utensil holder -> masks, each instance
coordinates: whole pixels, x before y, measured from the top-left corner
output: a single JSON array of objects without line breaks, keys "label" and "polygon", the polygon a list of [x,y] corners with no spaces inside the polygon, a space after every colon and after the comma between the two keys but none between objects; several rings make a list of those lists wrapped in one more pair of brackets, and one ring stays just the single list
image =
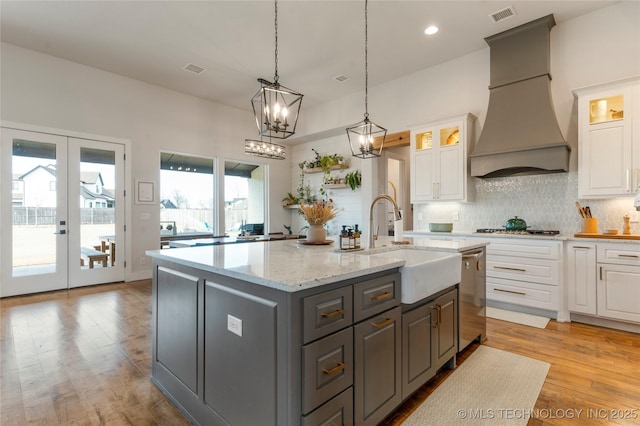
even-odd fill
[{"label": "utensil holder", "polygon": [[595,234],[598,233],[598,219],[596,218],[583,218],[583,233]]}]

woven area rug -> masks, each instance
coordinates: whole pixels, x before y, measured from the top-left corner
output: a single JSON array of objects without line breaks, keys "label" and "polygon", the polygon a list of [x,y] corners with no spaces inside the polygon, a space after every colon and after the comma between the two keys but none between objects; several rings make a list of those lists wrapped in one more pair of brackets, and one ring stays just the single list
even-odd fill
[{"label": "woven area rug", "polygon": [[479,346],[411,415],[403,424],[407,426],[478,425],[526,425],[530,417],[550,366],[548,363],[485,346]]},{"label": "woven area rug", "polygon": [[549,318],[513,311],[500,309],[493,307],[486,307],[486,316],[492,318],[501,320],[544,329],[547,325],[549,321]]}]

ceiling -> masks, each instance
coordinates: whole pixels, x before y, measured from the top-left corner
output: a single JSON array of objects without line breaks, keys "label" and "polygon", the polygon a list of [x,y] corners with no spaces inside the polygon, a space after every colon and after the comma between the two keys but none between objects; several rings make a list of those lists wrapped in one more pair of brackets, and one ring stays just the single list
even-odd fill
[{"label": "ceiling", "polygon": [[[1,0],[0,5],[0,38],[5,42],[227,105],[247,110],[251,109],[250,99],[260,87],[257,78],[274,79],[274,3],[270,1],[14,1]],[[371,0],[368,7],[369,29],[369,88],[487,47],[483,38],[552,13],[559,23],[614,3],[614,1],[577,0],[565,1],[383,1]],[[278,4],[278,72],[281,84],[304,94],[303,109],[364,90],[364,1],[327,1],[281,0]],[[488,15],[512,5],[517,14],[497,24]],[[440,32],[428,38],[423,32],[428,24],[440,26]],[[198,75],[183,69],[189,63],[205,68],[204,72]],[[341,83],[332,78],[338,75],[345,75],[351,78]]]}]

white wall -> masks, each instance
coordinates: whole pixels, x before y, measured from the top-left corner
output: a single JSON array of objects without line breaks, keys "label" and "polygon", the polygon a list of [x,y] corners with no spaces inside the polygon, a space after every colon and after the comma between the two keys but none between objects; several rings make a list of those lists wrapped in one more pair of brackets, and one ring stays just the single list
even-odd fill
[{"label": "white wall", "polygon": [[[344,177],[347,173],[362,169],[363,160],[352,157],[346,133],[343,128],[344,134],[307,143],[294,145],[291,149],[291,185],[287,191],[283,191],[280,198],[285,197],[287,192],[291,192],[295,195],[300,182],[300,169],[298,164],[304,161],[312,161],[316,158],[312,148],[316,149],[320,155],[341,154],[349,164],[350,169],[332,171],[332,175],[336,177]],[[327,227],[329,236],[339,234],[342,224],[351,227],[356,224],[363,226],[363,206],[362,188],[352,190],[348,187],[339,189],[328,189],[324,197],[318,193],[322,184],[323,173],[304,174],[305,185],[310,184],[312,192],[322,198],[333,200],[339,211],[335,219],[329,222]],[[290,216],[289,221],[283,224],[292,224],[291,230],[295,233],[307,224],[297,210],[287,210]]]},{"label": "white wall", "polygon": [[[577,198],[577,105],[571,90],[591,85],[640,75],[640,1],[624,1],[557,25],[551,30],[551,92],[559,125],[572,150],[570,167],[571,173],[482,180],[476,179],[476,202],[470,204],[432,203],[414,207],[414,229],[427,229],[429,222],[450,221],[454,212],[460,212],[460,222],[454,225],[454,229],[469,231],[479,227],[499,227],[515,214],[530,220],[532,226],[576,233],[581,225],[573,204]],[[376,87],[369,87],[369,112],[373,121],[388,128],[390,132],[402,131],[413,125],[462,113],[470,112],[476,116],[475,139],[477,139],[485,119],[489,96],[489,47],[479,51]],[[327,134],[361,118],[363,92],[304,111],[305,116],[299,125],[300,133],[307,140],[312,140],[315,134]],[[597,206],[601,227],[620,228],[621,216],[630,210],[632,202],[627,200],[593,201],[592,205]],[[376,189],[370,187],[372,179],[367,173],[376,173],[376,163],[363,175],[363,194],[375,194]]]},{"label": "white wall", "polygon": [[[255,123],[251,113],[217,104],[117,75],[3,43],[1,47],[1,81],[0,116],[1,120],[131,140],[132,149],[132,176],[128,177],[128,193],[133,194],[133,180],[138,179],[159,182],[159,154],[161,150],[219,158],[217,170],[223,170],[224,158],[270,165],[268,186],[276,188],[288,188],[290,184],[290,172],[284,163],[244,155],[244,139],[256,135]],[[150,264],[140,265],[139,260],[147,249],[158,249],[159,205],[135,205],[129,201],[127,206],[132,209],[132,220],[128,227],[131,246],[127,258],[127,278],[134,279],[150,276]],[[287,214],[279,204],[283,195],[278,191],[268,191],[271,208],[267,216],[275,230],[280,231]],[[150,220],[140,219],[144,213],[150,213]],[[222,190],[222,178],[217,189]]]}]

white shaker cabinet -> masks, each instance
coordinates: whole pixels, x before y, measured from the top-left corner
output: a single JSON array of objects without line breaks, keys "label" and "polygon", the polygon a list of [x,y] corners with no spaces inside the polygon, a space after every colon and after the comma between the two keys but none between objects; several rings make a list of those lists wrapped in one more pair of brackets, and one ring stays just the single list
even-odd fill
[{"label": "white shaker cabinet", "polygon": [[640,249],[637,245],[608,243],[610,244],[597,244],[597,264],[598,268],[597,287],[597,315],[603,317],[636,323],[640,323]]},{"label": "white shaker cabinet", "polygon": [[593,315],[597,314],[596,305],[596,244],[577,241],[573,241],[566,244],[566,262],[568,307],[569,311]]},{"label": "white shaker cabinet", "polygon": [[468,151],[472,142],[472,131],[475,118],[472,114],[465,114],[433,122],[411,128],[411,202],[416,203],[434,201],[472,201],[473,194],[468,167]]},{"label": "white shaker cabinet", "polygon": [[634,195],[640,182],[640,76],[628,79],[575,90],[578,101],[579,155],[578,169],[579,183],[579,198],[609,198]]}]

